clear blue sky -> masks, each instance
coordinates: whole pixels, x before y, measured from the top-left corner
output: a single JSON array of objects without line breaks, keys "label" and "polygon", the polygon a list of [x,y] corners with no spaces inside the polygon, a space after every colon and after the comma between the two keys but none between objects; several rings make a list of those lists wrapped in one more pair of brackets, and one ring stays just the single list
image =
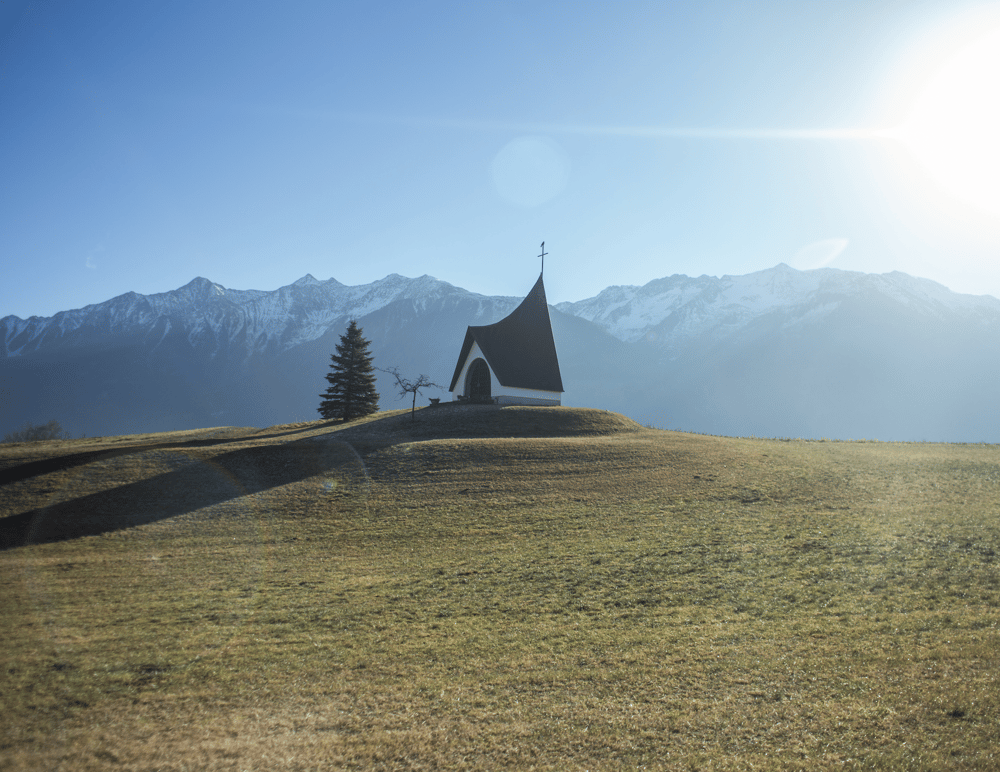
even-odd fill
[{"label": "clear blue sky", "polygon": [[[391,273],[428,274],[480,293],[523,295],[537,277],[539,242],[547,241],[546,281],[550,302],[584,299],[612,284],[639,284],[670,274],[741,274],[786,262],[877,272],[900,270],[939,281],[957,291],[1000,295],[1000,212],[953,195],[896,139],[845,132],[895,126],[953,53],[1000,23],[1000,7],[961,0],[742,2],[198,2],[15,2],[0,3],[0,315],[49,315],[134,290],[146,294],[173,289],[200,275],[232,288],[273,290],[306,274],[364,284]],[[1000,73],[993,70],[974,86],[996,102]]]}]

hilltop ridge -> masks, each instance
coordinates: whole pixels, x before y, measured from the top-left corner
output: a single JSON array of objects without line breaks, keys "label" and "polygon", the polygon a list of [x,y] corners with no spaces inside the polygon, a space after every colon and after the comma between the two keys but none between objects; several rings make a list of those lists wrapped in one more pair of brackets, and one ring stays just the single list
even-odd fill
[{"label": "hilltop ridge", "polygon": [[602,436],[640,431],[644,428],[631,419],[614,412],[590,408],[479,405],[455,403],[442,403],[438,406],[420,409],[411,416],[410,411],[397,411],[375,414],[369,420],[344,424],[335,436],[347,439],[371,440],[375,438],[390,438],[418,440],[476,438],[528,438]]}]

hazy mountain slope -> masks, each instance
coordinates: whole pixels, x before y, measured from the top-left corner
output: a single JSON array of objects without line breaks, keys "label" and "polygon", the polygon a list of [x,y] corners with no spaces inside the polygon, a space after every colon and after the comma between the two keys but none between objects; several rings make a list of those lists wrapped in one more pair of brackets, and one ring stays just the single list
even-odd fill
[{"label": "hazy mountain slope", "polygon": [[995,333],[929,318],[902,303],[884,300],[876,304],[853,299],[844,301],[818,321],[789,326],[786,314],[769,314],[717,341],[707,341],[699,350],[691,349],[671,362],[685,377],[674,400],[686,419],[701,430],[717,433],[780,436],[984,441],[1000,436],[1000,425],[993,407],[1000,378],[1000,347]]},{"label": "hazy mountain slope", "polygon": [[[173,292],[149,297],[132,294],[49,318],[0,319],[0,370],[3,374],[4,401],[0,413],[0,428],[6,431],[26,421],[39,422],[42,415],[54,414],[71,433],[103,434],[170,429],[194,425],[243,424],[257,425],[314,417],[333,350],[350,319],[357,318],[370,338],[378,367],[398,367],[405,376],[424,372],[447,387],[466,324],[496,321],[517,306],[518,298],[486,298],[429,277],[410,279],[394,275],[368,285],[349,288],[333,280],[319,282],[309,276],[271,293],[229,290],[200,278]],[[385,406],[396,406],[391,376],[382,375],[380,385]]]},{"label": "hazy mountain slope", "polygon": [[660,354],[659,401],[638,399],[628,415],[657,425],[717,433],[817,437],[994,441],[1000,436],[1000,421],[993,406],[1000,383],[1000,301],[992,297],[958,295],[935,283],[901,274],[871,275],[827,269],[802,273],[783,265],[743,277],[668,277],[640,287],[614,287],[580,303],[558,305],[561,310],[586,316],[625,341],[642,341]]}]

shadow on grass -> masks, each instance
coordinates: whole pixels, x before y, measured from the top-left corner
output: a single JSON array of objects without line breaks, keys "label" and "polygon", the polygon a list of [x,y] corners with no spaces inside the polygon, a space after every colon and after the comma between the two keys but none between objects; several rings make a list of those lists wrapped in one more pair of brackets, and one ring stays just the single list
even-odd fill
[{"label": "shadow on grass", "polygon": [[175,450],[216,446],[242,440],[268,440],[315,430],[324,426],[321,424],[308,426],[292,430],[273,432],[262,430],[258,433],[249,433],[240,437],[213,437],[173,442],[136,444],[113,448],[106,448],[54,456],[21,464],[0,470],[0,486],[26,480],[36,476],[69,469],[99,461],[107,460],[151,450]]},{"label": "shadow on grass", "polygon": [[[327,435],[273,445],[242,447],[201,461],[172,451],[218,443],[212,440],[133,447],[119,451],[82,454],[46,460],[45,471],[58,471],[89,463],[95,466],[80,469],[80,475],[110,475],[100,463],[119,459],[114,474],[141,475],[144,464],[151,460],[174,468],[137,481],[125,483],[108,490],[77,496],[54,501],[45,506],[0,519],[0,550],[112,532],[158,521],[266,491],[324,473],[365,477],[364,463],[352,445]],[[133,454],[135,459],[120,459]],[[247,501],[247,509],[256,505]]]},{"label": "shadow on grass", "polygon": [[595,436],[643,430],[637,423],[611,412],[589,409],[455,405],[375,417],[350,424],[329,423],[329,433],[271,444],[245,445],[201,461],[188,457],[182,451],[231,443],[247,443],[274,440],[325,427],[315,424],[290,430],[140,445],[75,453],[31,461],[0,471],[0,485],[25,481],[44,474],[79,469],[78,474],[101,482],[123,476],[130,480],[141,476],[144,457],[175,469],[99,492],[73,495],[72,483],[63,483],[48,505],[0,519],[0,549],[102,534],[162,520],[287,485],[323,473],[367,475],[365,456],[394,444],[446,438],[521,438]]}]

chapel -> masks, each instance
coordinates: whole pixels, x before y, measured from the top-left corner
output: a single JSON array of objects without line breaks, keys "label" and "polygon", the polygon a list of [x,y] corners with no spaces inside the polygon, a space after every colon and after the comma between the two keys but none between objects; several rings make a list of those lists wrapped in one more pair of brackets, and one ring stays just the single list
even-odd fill
[{"label": "chapel", "polygon": [[563,389],[542,274],[519,306],[506,317],[494,324],[468,327],[449,390],[454,400],[505,405],[560,405]]}]

